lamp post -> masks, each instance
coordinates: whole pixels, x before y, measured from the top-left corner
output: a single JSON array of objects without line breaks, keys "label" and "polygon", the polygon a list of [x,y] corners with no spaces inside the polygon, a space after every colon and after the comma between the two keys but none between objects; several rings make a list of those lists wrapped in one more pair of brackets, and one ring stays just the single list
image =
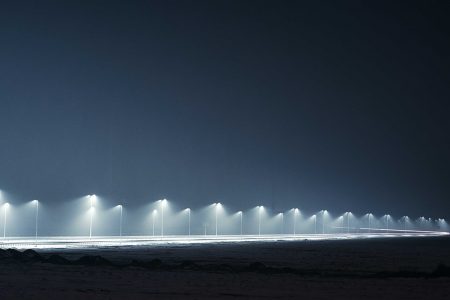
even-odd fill
[{"label": "lamp post", "polygon": [[293,231],[295,236],[296,234],[296,219],[298,218],[296,218],[299,211],[298,208],[294,208],[294,226]]},{"label": "lamp post", "polygon": [[188,235],[191,236],[191,212],[190,208],[187,208],[188,216]]},{"label": "lamp post", "polygon": [[157,211],[155,208],[152,213],[152,235],[155,236],[155,221],[157,213]]},{"label": "lamp post", "polygon": [[90,211],[89,209],[90,215],[90,220],[89,235],[89,239],[93,238],[92,237],[92,231],[93,219],[93,215],[95,207],[94,208],[94,203],[96,196],[94,195],[89,195],[88,197],[90,200]]},{"label": "lamp post", "polygon": [[325,232],[325,214],[327,211],[325,210],[323,210],[321,211],[322,215],[322,234],[326,233]]},{"label": "lamp post", "polygon": [[369,234],[371,231],[371,215],[373,214],[369,213],[368,212],[368,216],[369,230]]},{"label": "lamp post", "polygon": [[238,213],[240,216],[240,234],[242,237],[243,231],[243,213],[244,212],[240,211]]},{"label": "lamp post", "polygon": [[167,202],[167,200],[165,199],[161,200],[160,201],[161,217],[161,237],[165,236],[164,235],[164,208]]},{"label": "lamp post", "polygon": [[263,208],[263,206],[258,206],[258,234],[260,237],[261,233],[261,215]]},{"label": "lamp post", "polygon": [[349,233],[350,229],[350,218],[351,212],[347,212],[347,233]]},{"label": "lamp post", "polygon": [[285,233],[284,232],[284,213],[280,213],[281,219],[281,234]]},{"label": "lamp post", "polygon": [[215,235],[218,236],[218,211],[221,204],[219,203],[214,203],[215,207]]},{"label": "lamp post", "polygon": [[31,201],[34,203],[36,209],[35,212],[35,221],[34,219],[35,223],[35,230],[34,234],[35,233],[34,237],[36,242],[37,242],[38,225],[39,208],[39,201],[35,200]]},{"label": "lamp post", "polygon": [[218,233],[218,205],[219,204],[215,203],[215,234],[217,237]]},{"label": "lamp post", "polygon": [[122,224],[123,210],[123,206],[121,205],[119,205],[120,212],[119,227],[119,235],[121,238],[122,234]]},{"label": "lamp post", "polygon": [[314,221],[314,226],[315,230],[314,233],[317,234],[317,215],[315,214],[313,215]]},{"label": "lamp post", "polygon": [[389,229],[389,216],[387,213],[385,217],[386,219],[386,230],[388,233]]},{"label": "lamp post", "polygon": [[7,218],[7,210],[9,207],[9,203],[5,203],[4,206],[4,226],[3,237],[5,240],[6,236],[6,232]]},{"label": "lamp post", "polygon": [[35,210],[36,208],[35,213],[35,240],[37,243],[38,231],[38,221],[39,205],[39,201],[37,200],[33,200],[33,201],[35,204]]}]

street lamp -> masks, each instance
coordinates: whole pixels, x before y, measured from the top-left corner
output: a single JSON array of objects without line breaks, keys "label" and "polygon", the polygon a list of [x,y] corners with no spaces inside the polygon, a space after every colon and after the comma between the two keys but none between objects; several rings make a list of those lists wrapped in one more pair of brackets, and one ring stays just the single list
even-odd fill
[{"label": "street lamp", "polygon": [[314,218],[314,226],[315,230],[314,233],[317,234],[317,216],[315,213],[312,217]]},{"label": "street lamp", "polygon": [[152,235],[155,236],[155,221],[157,213],[157,211],[155,208],[152,213]]},{"label": "street lamp", "polygon": [[258,210],[258,234],[260,237],[261,233],[261,215],[263,208],[263,206],[257,206]]},{"label": "street lamp", "polygon": [[7,217],[7,211],[10,205],[8,204],[10,203],[5,203],[4,206],[4,229],[3,236],[4,240],[6,237],[6,233]]},{"label": "street lamp", "polygon": [[36,208],[35,213],[35,239],[37,242],[38,232],[38,218],[39,206],[39,202],[40,201],[36,200],[31,201],[35,204],[35,210]]},{"label": "street lamp", "polygon": [[371,231],[371,219],[372,213],[368,213],[368,217],[369,229],[369,234]]},{"label": "street lamp", "polygon": [[119,235],[121,238],[122,234],[122,221],[123,211],[123,207],[122,205],[118,205],[118,206],[120,210],[119,228]]},{"label": "street lamp", "polygon": [[240,216],[240,234],[242,237],[243,231],[243,213],[244,212],[240,211],[238,213]]},{"label": "street lamp", "polygon": [[284,213],[282,212],[280,213],[281,219],[281,234],[285,233],[284,232]]},{"label": "street lamp", "polygon": [[190,208],[185,209],[187,210],[188,214],[188,235],[191,236],[191,212]]},{"label": "street lamp", "polygon": [[390,215],[388,214],[385,215],[386,226],[386,230],[388,233],[389,229],[389,221]]},{"label": "street lamp", "polygon": [[406,231],[407,225],[407,221],[408,223],[409,217],[407,216],[403,216],[404,225],[403,223],[404,227],[404,231]]},{"label": "street lamp", "polygon": [[423,230],[424,228],[425,216],[424,218],[423,216],[419,218],[420,223],[419,224],[419,228]]},{"label": "street lamp", "polygon": [[349,212],[344,213],[347,215],[347,233],[350,233],[350,216],[352,213],[348,211]]},{"label": "street lamp", "polygon": [[214,203],[215,209],[215,235],[218,236],[218,211],[221,205],[221,203]]},{"label": "street lamp", "polygon": [[161,216],[161,237],[165,236],[164,235],[164,208],[167,202],[167,200],[165,199],[161,199],[163,200],[159,200],[160,204]]},{"label": "street lamp", "polygon": [[94,203],[96,199],[96,197],[93,193],[93,195],[89,195],[88,197],[90,200],[90,211],[89,209],[90,215],[90,222],[89,235],[89,239],[93,238],[92,237],[92,231],[93,219],[94,209],[95,211]]},{"label": "street lamp", "polygon": [[327,210],[321,210],[322,216],[322,234],[326,233],[325,232],[325,213],[327,213]]},{"label": "street lamp", "polygon": [[294,208],[293,212],[294,214],[294,229],[293,227],[294,231],[294,235],[296,235],[296,217],[299,211],[298,208]]}]

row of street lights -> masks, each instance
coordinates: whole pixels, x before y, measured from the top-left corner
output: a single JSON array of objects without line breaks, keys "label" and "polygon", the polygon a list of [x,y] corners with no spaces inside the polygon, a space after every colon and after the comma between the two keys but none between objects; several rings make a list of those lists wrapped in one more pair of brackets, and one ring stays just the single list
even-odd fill
[{"label": "row of street lights", "polygon": [[[37,200],[33,200],[32,203],[35,204],[35,238],[37,241],[38,233],[38,224],[39,206],[39,201]],[[9,203],[5,203],[4,206],[4,211],[3,222],[4,220],[3,229],[3,238],[6,238],[7,219],[7,212],[9,208],[10,204]]]},{"label": "row of street lights", "polygon": [[[95,208],[96,194],[86,196],[90,202],[90,206],[89,210],[90,214],[89,231],[89,238],[92,239],[93,219]],[[160,204],[161,220],[161,237],[164,237],[164,210],[167,203],[167,199],[161,199],[156,202]],[[35,206],[35,238],[37,241],[38,233],[39,200],[33,200],[32,202]],[[222,207],[222,203],[213,203],[215,210],[215,235],[218,236],[218,216],[220,208]],[[344,215],[347,219],[347,233],[350,233],[350,220],[351,212],[346,212],[337,219],[341,219],[341,226],[344,231]],[[258,214],[258,235],[261,236],[261,224],[262,214],[264,210],[264,206],[257,206]],[[9,203],[4,203],[4,212],[3,237],[6,238],[7,212],[9,207]],[[293,208],[293,229],[294,235],[296,235],[297,217],[300,213],[299,208]],[[327,210],[322,210],[317,213],[321,215],[322,222],[322,234],[325,234],[325,219],[328,212]],[[119,236],[122,236],[123,212],[123,206],[121,205],[116,206],[120,209],[119,230]],[[155,208],[152,213],[152,235],[155,236],[155,222],[158,211]],[[188,235],[191,236],[191,211],[190,207],[185,209],[188,215]],[[373,214],[371,213],[365,214],[368,218],[368,231],[372,232],[372,222]],[[240,234],[243,235],[243,211],[237,213],[240,217]],[[386,230],[389,231],[389,221],[392,217],[387,214],[383,216],[385,218]],[[313,214],[312,218],[314,221],[314,233],[317,234],[317,214]],[[284,233],[284,213],[279,213],[282,222],[281,229],[281,233]],[[404,225],[404,230],[406,230],[406,225],[409,220],[407,216],[402,217]],[[422,222],[428,221],[423,217],[419,218]],[[444,219],[439,219],[439,222],[444,222]],[[206,234],[206,226],[205,228],[205,236]]]}]

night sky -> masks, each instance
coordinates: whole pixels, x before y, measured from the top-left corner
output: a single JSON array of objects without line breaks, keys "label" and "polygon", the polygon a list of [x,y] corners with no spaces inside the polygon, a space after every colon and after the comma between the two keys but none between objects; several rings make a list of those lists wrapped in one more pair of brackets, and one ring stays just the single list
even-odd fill
[{"label": "night sky", "polygon": [[450,1],[414,1],[291,1],[13,1],[0,3],[0,188],[14,196],[18,203],[35,199],[51,204],[93,193],[104,196],[112,205],[119,202],[136,207],[164,197],[186,207],[198,207],[218,201],[236,209],[246,209],[260,204],[279,210],[297,207],[310,211],[325,209],[339,213],[350,210],[358,214],[365,213],[438,217],[450,217]]}]

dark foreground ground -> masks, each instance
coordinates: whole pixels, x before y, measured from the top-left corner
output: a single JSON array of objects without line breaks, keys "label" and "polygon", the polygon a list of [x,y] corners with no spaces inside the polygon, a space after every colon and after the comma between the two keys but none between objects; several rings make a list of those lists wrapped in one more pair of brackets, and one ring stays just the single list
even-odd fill
[{"label": "dark foreground ground", "polygon": [[250,298],[353,299],[450,299],[450,237],[429,237],[363,240],[335,241],[259,242],[249,243],[143,247],[125,248],[108,248],[84,250],[47,250],[19,252],[12,250],[0,250],[0,299],[26,298],[31,299],[149,299]]}]

